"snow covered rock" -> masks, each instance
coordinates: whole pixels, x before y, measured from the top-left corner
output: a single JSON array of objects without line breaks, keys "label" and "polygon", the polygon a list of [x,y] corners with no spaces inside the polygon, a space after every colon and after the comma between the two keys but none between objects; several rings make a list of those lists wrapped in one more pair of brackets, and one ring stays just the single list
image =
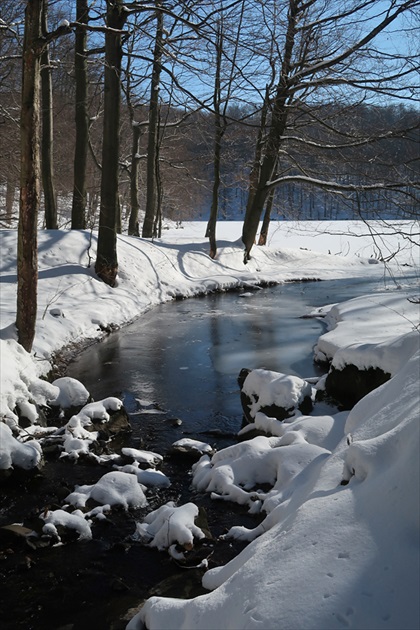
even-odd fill
[{"label": "snow covered rock", "polygon": [[59,407],[63,414],[68,418],[76,414],[87,404],[91,397],[84,385],[79,381],[71,377],[63,377],[53,381],[52,385],[56,388],[58,388],[58,395],[50,400],[49,404],[54,407]]},{"label": "snow covered rock", "polygon": [[214,454],[214,450],[208,443],[188,438],[183,438],[173,443],[168,453],[173,456],[183,456],[193,460],[198,460],[204,453],[210,456]]},{"label": "snow covered rock", "polygon": [[198,507],[192,503],[188,503],[180,507],[176,507],[175,503],[171,501],[148,514],[142,523],[136,523],[136,529],[133,539],[138,540],[152,547],[156,547],[161,550],[170,548],[173,544],[177,543],[188,550],[192,548],[194,544],[194,539],[199,539],[205,538],[205,533],[194,523],[199,513]]},{"label": "snow covered rock", "polygon": [[147,465],[151,467],[156,467],[161,464],[163,460],[163,456],[157,453],[140,449],[125,447],[121,451],[123,456],[136,462]]},{"label": "snow covered rock", "polygon": [[39,467],[42,461],[42,451],[41,446],[37,440],[30,440],[29,442],[23,443],[14,437],[12,431],[8,425],[0,421],[0,470],[7,470],[16,467],[28,470]]},{"label": "snow covered rock", "polygon": [[78,534],[78,540],[88,540],[92,538],[92,532],[89,524],[80,510],[76,510],[71,513],[61,509],[51,511],[49,510],[40,517],[46,522],[42,529],[44,535],[50,537],[57,542],[61,542],[63,534],[61,530],[72,530]]},{"label": "snow covered rock", "polygon": [[310,413],[313,407],[314,390],[308,382],[296,376],[288,375],[263,369],[248,370],[242,369],[238,378],[238,382],[241,389],[241,401],[245,417],[248,422],[253,422],[258,411],[278,420],[284,420],[293,416],[296,409],[306,414]]},{"label": "snow covered rock", "polygon": [[147,506],[147,501],[144,492],[144,486],[138,483],[136,476],[120,471],[106,473],[96,484],[90,485],[76,486],[75,491],[70,494],[66,497],[66,501],[77,507],[84,507],[89,499],[92,499],[101,505],[120,506],[127,510],[130,507],[136,508]]},{"label": "snow covered rock", "polygon": [[166,488],[171,485],[170,479],[162,472],[153,468],[141,469],[138,461],[131,464],[127,464],[123,466],[114,466],[114,468],[123,472],[136,475],[138,482],[147,487],[157,487]]}]

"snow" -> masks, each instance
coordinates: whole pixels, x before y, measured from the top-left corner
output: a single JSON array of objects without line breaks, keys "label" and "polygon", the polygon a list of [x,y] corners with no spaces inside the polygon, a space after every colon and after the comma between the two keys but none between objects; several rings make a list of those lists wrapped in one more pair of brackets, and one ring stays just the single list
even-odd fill
[{"label": "snow", "polygon": [[272,405],[282,407],[286,410],[297,406],[307,397],[312,398],[313,389],[307,381],[295,376],[282,374],[263,369],[255,369],[247,376],[243,384],[242,391],[251,399],[250,412],[251,417],[254,418],[261,408]]},{"label": "snow", "polygon": [[121,451],[124,456],[131,458],[137,462],[146,464],[152,467],[156,467],[158,465],[162,462],[163,458],[160,454],[149,451],[139,449],[123,447]]},{"label": "snow", "polygon": [[[125,236],[118,236],[119,273],[117,286],[113,290],[96,278],[93,265],[96,254],[96,234],[85,231],[41,231],[39,235],[39,284],[36,335],[32,354],[27,353],[16,343],[16,231],[1,230],[0,417],[0,469],[15,467],[29,469],[41,463],[41,440],[45,430],[38,426],[37,408],[58,400],[61,410],[78,402],[82,408],[61,430],[64,457],[75,459],[88,452],[97,434],[89,429],[93,419],[105,421],[122,403],[111,397],[91,404],[81,384],[64,379],[52,384],[45,380],[56,352],[69,344],[101,337],[105,330],[126,324],[157,304],[179,297],[190,297],[211,291],[242,287],[252,297],[249,289],[260,284],[307,278],[329,279],[370,278],[377,288],[366,296],[317,310],[313,316],[323,316],[329,328],[318,341],[314,356],[331,360],[338,369],[352,362],[361,368],[380,367],[392,375],[389,381],[363,398],[350,412],[326,412],[305,416],[296,411],[285,424],[264,415],[256,404],[253,426],[264,433],[214,453],[205,453],[193,467],[193,489],[210,493],[215,500],[237,501],[264,518],[253,530],[233,525],[227,536],[250,541],[248,546],[225,566],[209,570],[202,575],[207,594],[188,600],[152,596],[128,624],[128,630],[152,629],[267,628],[328,629],[332,628],[413,629],[419,625],[419,359],[419,305],[405,275],[419,276],[418,248],[413,244],[418,226],[413,222],[402,225],[414,238],[398,237],[399,224],[366,226],[360,223],[273,223],[267,247],[254,247],[251,260],[244,266],[239,223],[221,223],[218,227],[218,254],[214,261],[209,256],[204,224],[196,222],[164,230],[163,237],[153,241]],[[91,538],[90,518],[103,518],[112,507],[147,507],[146,487],[167,487],[171,481],[157,469],[163,458],[157,453],[128,448],[122,454],[133,461],[105,474],[96,484],[77,486],[66,499],[67,505],[44,514],[44,534],[59,540],[58,526],[74,529],[80,538]],[[176,542],[188,548],[205,534],[194,522],[199,509],[192,502],[179,506],[164,503],[138,523],[134,535],[156,548],[171,549]],[[300,399],[302,392],[312,393],[312,384],[286,375],[274,375],[253,384],[252,394],[271,401],[280,395],[285,406]],[[25,415],[31,424],[24,432],[19,426],[19,414]],[[86,512],[87,500],[92,499],[100,505]],[[399,250],[387,265],[380,260]]]},{"label": "snow", "polygon": [[156,487],[165,488],[169,487],[171,483],[169,478],[161,471],[150,468],[144,470],[139,467],[139,462],[135,460],[134,464],[128,464],[121,466],[114,465],[114,468],[123,472],[136,475],[138,482],[143,485],[149,487]]},{"label": "snow", "polygon": [[13,436],[12,431],[6,423],[0,422],[0,470],[10,468],[16,466],[28,470],[39,465],[42,458],[42,452],[40,444],[35,439],[25,444],[19,441]]},{"label": "snow", "polygon": [[84,507],[89,499],[93,499],[97,502],[103,505],[120,506],[127,510],[130,507],[143,507],[148,504],[142,486],[138,483],[137,479],[134,475],[119,471],[115,471],[104,474],[99,481],[92,485],[76,486],[75,490],[66,497],[66,501],[77,507]]},{"label": "snow", "polygon": [[53,381],[52,385],[59,389],[59,395],[54,399],[49,401],[50,404],[54,406],[60,406],[61,408],[66,409],[75,406],[85,405],[90,397],[89,393],[82,383],[71,377],[63,377]]},{"label": "snow", "polygon": [[76,510],[72,513],[69,513],[61,509],[51,511],[49,510],[40,517],[46,522],[42,529],[43,533],[47,535],[56,538],[60,543],[61,539],[56,526],[60,525],[66,528],[76,530],[79,534],[79,540],[87,540],[92,538],[92,532],[89,524],[80,510]]},{"label": "snow", "polygon": [[188,503],[178,507],[172,501],[149,513],[141,523],[137,523],[135,532],[133,539],[138,540],[152,547],[156,547],[161,550],[170,548],[175,542],[187,549],[191,549],[195,538],[200,539],[205,537],[204,533],[200,528],[195,525],[194,520],[198,515],[199,510],[196,505],[192,503]]}]

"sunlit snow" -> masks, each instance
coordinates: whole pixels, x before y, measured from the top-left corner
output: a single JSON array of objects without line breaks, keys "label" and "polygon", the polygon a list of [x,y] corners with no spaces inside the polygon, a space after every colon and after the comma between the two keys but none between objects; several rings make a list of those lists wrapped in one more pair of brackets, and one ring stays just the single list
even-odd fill
[{"label": "sunlit snow", "polygon": [[[210,628],[263,629],[418,629],[419,616],[419,319],[418,291],[413,287],[419,271],[418,249],[411,240],[398,239],[398,229],[378,227],[374,244],[361,223],[273,223],[267,247],[254,247],[248,266],[244,266],[239,224],[224,222],[218,228],[219,249],[215,261],[209,257],[204,224],[192,223],[164,231],[162,239],[151,240],[118,236],[119,276],[114,290],[97,279],[92,264],[96,254],[96,235],[86,231],[42,231],[39,235],[39,267],[38,316],[33,352],[30,356],[16,343],[16,231],[1,231],[1,322],[0,469],[31,468],[42,464],[40,443],[45,430],[37,432],[37,408],[58,400],[63,408],[70,402],[88,406],[68,420],[61,432],[64,458],[90,455],[95,432],[87,430],[93,419],[106,422],[110,412],[119,408],[120,400],[112,398],[90,404],[81,384],[65,393],[62,383],[52,384],[41,378],[49,372],[53,353],[70,343],[101,337],[105,327],[123,325],[155,305],[179,297],[191,297],[209,291],[243,287],[250,300],[258,300],[258,293],[248,291],[250,286],[308,278],[327,279],[370,278],[377,288],[366,296],[320,309],[311,315],[324,317],[329,329],[318,340],[315,357],[332,360],[335,366],[380,367],[392,376],[389,381],[360,400],[350,412],[306,416],[296,412],[285,424],[260,412],[256,404],[253,425],[242,432],[257,429],[264,434],[203,456],[193,467],[194,487],[218,500],[236,501],[261,514],[262,522],[253,529],[235,526],[226,535],[251,542],[228,565],[205,571],[202,583],[209,593],[189,600],[152,596],[128,624],[127,629],[206,630]],[[74,529],[79,538],[91,538],[90,519],[103,518],[113,508],[147,507],[146,486],[166,488],[171,481],[158,470],[162,456],[135,448],[122,451],[127,463],[115,462],[116,470],[107,473],[95,484],[77,486],[68,496],[66,506],[45,512],[43,533],[58,541],[60,528]],[[198,508],[191,502],[181,505],[164,504],[146,516],[132,532],[147,544],[165,549],[176,543],[188,547],[204,533],[194,524]],[[300,395],[286,374],[286,405]],[[24,433],[19,426],[19,414],[26,417],[30,426]],[[399,250],[387,265],[379,259]],[[312,392],[312,384],[303,381],[302,391]],[[415,223],[403,225],[415,234]],[[264,393],[255,385],[255,397]]]}]

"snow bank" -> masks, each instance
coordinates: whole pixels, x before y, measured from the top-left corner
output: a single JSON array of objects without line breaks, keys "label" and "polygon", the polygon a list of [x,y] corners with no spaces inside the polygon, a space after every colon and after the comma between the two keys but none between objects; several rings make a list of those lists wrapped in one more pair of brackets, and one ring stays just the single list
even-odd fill
[{"label": "snow bank", "polygon": [[[418,348],[418,339],[419,307],[418,296],[413,296],[411,292],[399,291],[392,293],[380,293],[356,298],[322,309],[326,314],[325,321],[330,331],[320,336],[314,350],[315,358],[320,361],[334,360],[334,366],[339,369],[346,364],[352,363],[362,369],[369,366],[380,367],[386,372],[394,374]],[[387,346],[392,343],[395,347],[387,351]]]},{"label": "snow bank", "polygon": [[[221,628],[268,628],[335,629],[344,627],[386,629],[393,628],[418,629],[419,609],[419,470],[418,373],[420,356],[417,352],[392,379],[360,401],[349,414],[344,430],[352,436],[344,436],[332,453],[312,462],[310,473],[296,489],[295,493],[272,511],[270,529],[251,542],[245,550],[225,566],[207,571],[202,584],[213,592],[190,600],[152,597],[127,626],[128,630],[165,628],[169,630]],[[244,469],[249,456],[243,449],[242,457]]]}]

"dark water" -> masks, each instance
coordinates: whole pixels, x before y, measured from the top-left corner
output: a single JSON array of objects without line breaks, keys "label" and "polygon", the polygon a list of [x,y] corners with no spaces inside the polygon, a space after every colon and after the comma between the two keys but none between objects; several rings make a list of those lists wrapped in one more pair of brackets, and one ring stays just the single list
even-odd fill
[{"label": "dark water", "polygon": [[[304,377],[320,375],[319,367],[313,363],[313,347],[324,330],[322,320],[304,318],[314,307],[342,301],[371,292],[384,290],[384,282],[358,279],[335,281],[290,283],[247,293],[222,293],[161,305],[143,315],[134,323],[83,352],[68,369],[68,375],[80,379],[97,400],[110,395],[121,396],[129,412],[144,412],[152,402],[166,414],[154,414],[147,426],[155,428],[154,448],[164,448],[180,434],[169,430],[175,417],[183,420],[182,432],[198,434],[217,431],[235,432],[240,428],[242,417],[237,380],[241,368],[263,368]],[[133,415],[132,422],[136,431],[136,421]],[[142,427],[147,415],[142,414]]]}]

